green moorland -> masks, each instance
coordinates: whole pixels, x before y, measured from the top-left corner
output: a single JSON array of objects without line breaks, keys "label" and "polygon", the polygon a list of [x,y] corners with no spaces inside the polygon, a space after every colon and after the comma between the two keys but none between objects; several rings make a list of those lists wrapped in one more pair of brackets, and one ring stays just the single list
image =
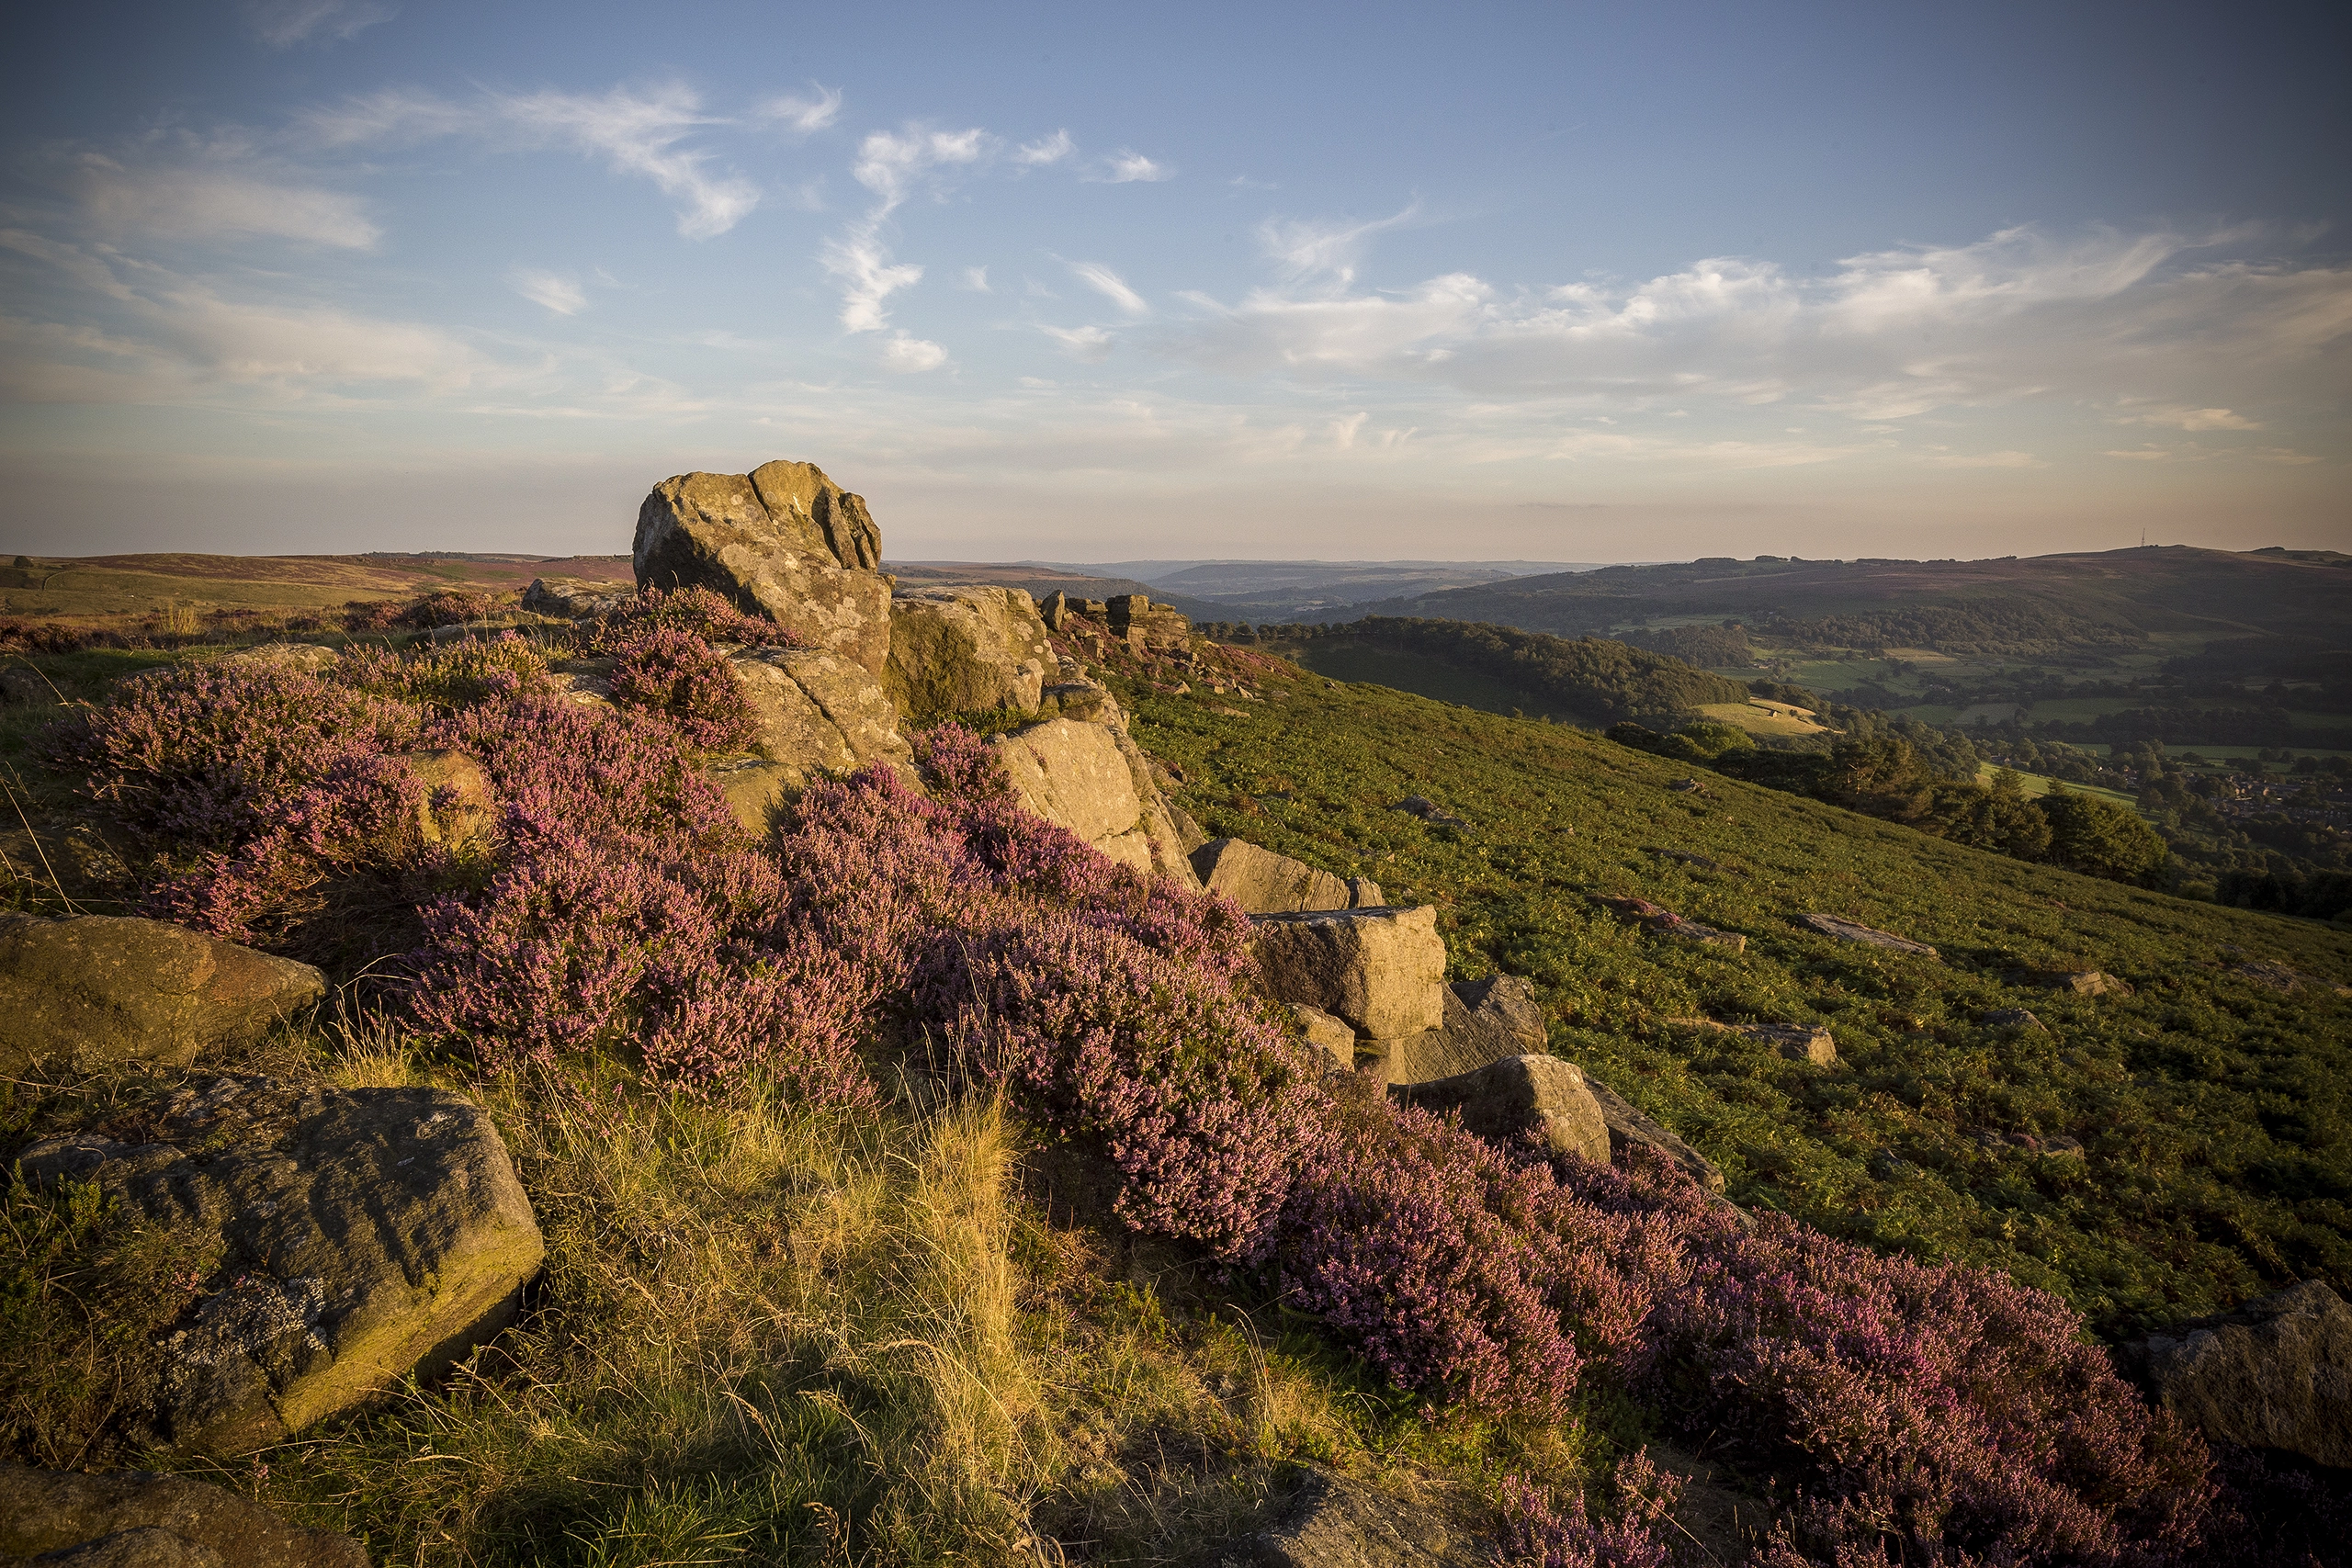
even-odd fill
[{"label": "green moorland", "polygon": [[[1458,978],[1500,970],[1534,976],[1551,999],[1554,1044],[1721,1163],[1736,1201],[1775,1206],[1838,1235],[1919,1255],[1985,1263],[2062,1294],[2111,1337],[2228,1304],[2299,1277],[2352,1285],[2352,1005],[2324,984],[2282,996],[2231,971],[2246,959],[2270,960],[2338,985],[2352,980],[2352,933],[2321,924],[2204,905],[1963,848],[1896,825],[1709,773],[1688,794],[1668,788],[1692,770],[1572,729],[1307,676],[1250,705],[1132,689],[1138,739],[1186,775],[1179,798],[1210,834],[1240,836],[1339,871],[1374,875],[1393,901],[1437,904]],[[1826,1023],[1841,1062],[1823,1072],[1730,1035],[1671,1023],[1690,1017]],[[1594,898],[1638,896],[1748,940],[1740,953],[1652,935],[1596,905]],[[1838,915],[1938,946],[1940,961],[1838,943],[1793,924],[1807,910]],[[2093,999],[2018,988],[2001,976],[2017,968],[2098,969],[2128,980],[2135,994]],[[1985,1135],[2079,1138],[2084,1156],[2042,1156]],[[1395,807],[1407,795],[1427,795],[1469,826],[1435,828]],[[1996,1027],[1983,1014],[2030,1007],[2048,1032]]]}]

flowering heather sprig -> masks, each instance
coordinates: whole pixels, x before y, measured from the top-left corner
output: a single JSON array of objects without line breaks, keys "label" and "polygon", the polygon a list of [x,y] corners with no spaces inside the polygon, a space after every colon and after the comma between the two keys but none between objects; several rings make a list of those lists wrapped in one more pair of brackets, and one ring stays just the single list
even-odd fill
[{"label": "flowering heather sprig", "polygon": [[733,749],[748,744],[757,729],[751,705],[727,660],[699,637],[678,626],[654,625],[636,633],[619,644],[610,682],[614,701],[664,717],[689,746],[705,752]]},{"label": "flowering heather sprig", "polygon": [[442,590],[410,603],[399,611],[395,624],[402,627],[420,630],[462,625],[485,619],[497,612],[498,602],[490,595],[461,590]]},{"label": "flowering heather sprig", "polygon": [[1504,1557],[1509,1568],[1666,1568],[1674,1555],[1660,1536],[1662,1527],[1670,1529],[1670,1514],[1682,1483],[1658,1471],[1645,1450],[1621,1461],[1611,1480],[1617,1505],[1615,1516],[1597,1524],[1588,1516],[1586,1497],[1577,1494],[1563,1506],[1551,1491],[1516,1475],[1505,1476],[1500,1486]]},{"label": "flowering heather sprig", "polygon": [[745,613],[717,592],[701,586],[670,590],[648,588],[631,596],[600,618],[589,637],[588,650],[600,656],[620,653],[630,640],[646,631],[662,628],[684,632],[709,643],[790,649],[807,646],[804,638],[765,616]]}]

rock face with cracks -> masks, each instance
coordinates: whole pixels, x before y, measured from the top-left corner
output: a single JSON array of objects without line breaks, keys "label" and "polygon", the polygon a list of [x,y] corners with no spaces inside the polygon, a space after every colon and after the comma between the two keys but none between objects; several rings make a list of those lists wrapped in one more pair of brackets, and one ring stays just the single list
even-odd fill
[{"label": "rock face with cracks", "polygon": [[1352,907],[1351,885],[1333,874],[1243,840],[1228,838],[1211,840],[1192,851],[1189,860],[1206,889],[1227,896],[1251,914],[1341,909]]},{"label": "rock face with cracks", "polygon": [[40,1141],[17,1155],[27,1179],[89,1181],[164,1227],[217,1242],[220,1269],[160,1346],[156,1426],[184,1449],[218,1453],[250,1451],[368,1399],[410,1374],[432,1377],[510,1320],[545,1251],[540,1232],[503,1144],[483,1111],[451,1094],[432,1089],[330,1089],[244,1075],[191,1079],[121,1139],[87,1134]]},{"label": "rock face with cracks", "polygon": [[1008,708],[1025,715],[1037,713],[1045,683],[1057,663],[1031,596],[1024,590],[991,585],[960,585],[916,590],[898,594],[891,603],[891,641],[884,685],[900,711],[912,717]]},{"label": "rock face with cracks", "polygon": [[1343,1021],[1379,1051],[1386,1043],[1442,1025],[1447,992],[1442,982],[1446,960],[1433,907],[1410,908],[1302,912],[1257,916],[1254,935],[1255,958],[1267,993],[1278,1000],[1315,1007]]},{"label": "rock face with cracks", "polygon": [[820,773],[845,773],[874,761],[902,768],[910,766],[911,749],[897,728],[898,714],[874,673],[844,656],[823,649],[768,649],[738,651],[729,660],[736,680],[751,707],[754,723],[753,755],[716,763],[709,772],[739,820],[754,834],[765,832],[775,809],[789,794]]},{"label": "rock face with cracks", "polygon": [[1074,833],[1115,862],[1148,873],[1172,877],[1188,888],[1197,885],[1176,827],[1139,748],[1117,727],[1056,717],[989,740],[1022,803],[1037,815]]},{"label": "rock face with cracks", "polygon": [[2293,1453],[2324,1465],[2352,1470],[2352,1309],[2324,1282],[2308,1281],[2252,1303],[2224,1316],[2185,1324],[2131,1348],[2126,1353],[2161,1404],[2221,1441]]},{"label": "rock face with cracks", "polygon": [[249,1043],[277,1021],[322,999],[325,977],[312,966],[212,939],[177,925],[142,919],[92,916],[51,919],[25,914],[0,914],[0,1072],[14,1074],[39,1064],[62,1061],[84,1068],[135,1061],[187,1066],[203,1050]]},{"label": "rock face with cracks", "polygon": [[861,498],[842,491],[813,465],[775,460],[745,476],[694,473],[674,477],[655,487],[641,507],[632,553],[639,588],[707,587],[747,612],[767,615],[815,646],[840,653],[879,678],[886,667],[891,635],[889,582],[879,574],[879,535]]},{"label": "rock face with cracks", "polygon": [[1577,1066],[1548,1055],[1509,1056],[1464,1074],[1419,1083],[1389,1085],[1390,1098],[1440,1114],[1457,1113],[1464,1129],[1499,1144],[1530,1134],[1553,1154],[1571,1154],[1603,1164],[1609,1159],[1611,1140],[1601,1111]]},{"label": "rock face with cracks", "polygon": [[1389,1042],[1383,1055],[1382,1076],[1389,1083],[1413,1083],[1453,1077],[1509,1057],[1544,1052],[1547,1036],[1544,1016],[1531,982],[1521,976],[1497,976],[1482,981],[1459,983],[1444,989],[1442,1021],[1438,1028]]},{"label": "rock face with cracks", "polygon": [[26,1560],[86,1568],[367,1568],[367,1552],[348,1537],[291,1526],[266,1508],[216,1485],[179,1475],[141,1472],[87,1474],[0,1465],[0,1562]]}]

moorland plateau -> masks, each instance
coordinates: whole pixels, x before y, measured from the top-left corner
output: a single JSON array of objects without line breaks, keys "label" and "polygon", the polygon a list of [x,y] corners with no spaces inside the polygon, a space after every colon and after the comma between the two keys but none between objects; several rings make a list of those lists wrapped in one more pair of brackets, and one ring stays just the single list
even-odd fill
[{"label": "moorland plateau", "polygon": [[[1451,1563],[2339,1562],[2351,1514],[2352,931],[2180,894],[2172,863],[2092,863],[2088,842],[2167,843],[2141,803],[1985,773],[1993,736],[1825,694],[1717,648],[1555,636],[1625,627],[1631,581],[1713,630],[1891,652],[1959,636],[1946,573],[1873,576],[1877,610],[1793,595],[1773,621],[1706,585],[1806,563],[1713,563],[1445,588],[1357,630],[1194,625],[1134,586],[1032,568],[883,571],[864,502],[804,464],[656,486],[628,558],[18,558],[5,592],[0,1027],[8,1185],[0,1267],[0,1553],[81,1548],[175,1485],[190,1553],[233,1529],[292,1562]],[[2228,641],[2208,611],[2083,593],[2110,660]],[[1966,658],[2074,660],[2086,643],[2004,609]],[[2339,564],[2257,560],[2280,604]],[[2288,605],[2272,643],[2341,635]]]}]

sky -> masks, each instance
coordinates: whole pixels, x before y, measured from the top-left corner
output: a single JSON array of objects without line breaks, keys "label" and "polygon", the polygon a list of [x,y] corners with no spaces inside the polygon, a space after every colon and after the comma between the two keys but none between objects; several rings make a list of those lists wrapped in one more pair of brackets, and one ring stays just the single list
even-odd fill
[{"label": "sky", "polygon": [[0,549],[61,556],[112,552],[626,551],[644,492],[669,474],[807,459],[869,499],[891,559],[1217,558],[1611,560],[1764,554],[1961,558],[2162,544],[2352,548],[2352,96],[2341,89],[2352,33],[2342,6],[1672,4],[1385,6],[447,5],[409,0],[100,1],[8,23],[14,79],[0,120]]}]

